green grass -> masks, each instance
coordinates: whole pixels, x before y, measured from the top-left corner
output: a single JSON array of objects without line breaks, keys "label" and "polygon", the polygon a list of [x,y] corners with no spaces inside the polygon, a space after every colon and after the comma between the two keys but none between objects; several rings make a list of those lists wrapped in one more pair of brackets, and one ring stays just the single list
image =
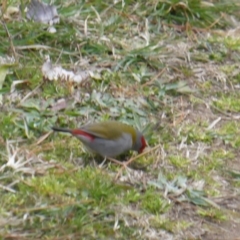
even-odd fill
[{"label": "green grass", "polygon": [[[15,56],[15,64],[0,64],[0,80],[3,84],[0,90],[3,101],[0,113],[0,235],[2,239],[14,238],[25,239],[150,239],[149,233],[156,238],[202,239],[203,230],[205,239],[236,239],[239,235],[239,216],[237,204],[240,200],[238,192],[240,171],[238,150],[240,145],[239,130],[239,41],[234,32],[234,26],[229,17],[239,20],[238,12],[239,2],[216,0],[212,4],[201,1],[180,1],[176,0],[162,1],[122,1],[118,2],[93,0],[82,2],[54,1],[60,16],[60,24],[54,25],[57,33],[48,33],[46,25],[19,18],[21,13],[1,15],[0,42],[0,57]],[[86,151],[78,140],[66,134],[54,134],[50,133],[52,125],[76,127],[88,122],[103,121],[112,119],[131,124],[142,131],[149,144],[148,153],[138,159],[116,179],[121,166],[108,162],[99,167],[99,159]],[[74,72],[91,71],[90,76],[81,83],[72,82],[59,76],[55,82],[43,77],[42,68],[46,55],[50,56],[52,64]],[[21,1],[5,1],[8,6],[17,6]],[[123,157],[128,160],[133,153],[129,153]],[[10,71],[5,78],[6,67]],[[9,13],[7,9],[2,9],[5,14]]]}]

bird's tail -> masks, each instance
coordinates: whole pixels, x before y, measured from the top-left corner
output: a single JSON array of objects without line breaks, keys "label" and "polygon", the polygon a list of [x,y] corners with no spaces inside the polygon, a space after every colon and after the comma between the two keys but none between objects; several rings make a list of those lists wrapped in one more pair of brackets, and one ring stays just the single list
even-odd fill
[{"label": "bird's tail", "polygon": [[52,127],[52,129],[53,131],[62,132],[72,133],[72,130],[69,129],[56,127]]}]

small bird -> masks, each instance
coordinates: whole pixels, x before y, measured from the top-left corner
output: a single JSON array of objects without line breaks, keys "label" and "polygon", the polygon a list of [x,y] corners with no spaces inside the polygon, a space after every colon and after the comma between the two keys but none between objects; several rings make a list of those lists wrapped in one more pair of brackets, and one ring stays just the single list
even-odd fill
[{"label": "small bird", "polygon": [[52,127],[52,130],[59,132],[65,132],[70,133],[74,136],[78,138],[89,150],[104,157],[115,157],[127,151],[132,150],[137,151],[141,153],[147,145],[144,137],[142,133],[136,129],[126,124],[114,121],[107,121],[104,122],[88,124],[76,129],[69,129],[56,127]]}]

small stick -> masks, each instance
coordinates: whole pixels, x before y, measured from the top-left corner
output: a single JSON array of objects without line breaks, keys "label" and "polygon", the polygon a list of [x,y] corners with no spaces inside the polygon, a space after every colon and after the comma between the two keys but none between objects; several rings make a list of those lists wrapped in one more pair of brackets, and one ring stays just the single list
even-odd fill
[{"label": "small stick", "polygon": [[123,165],[122,167],[118,172],[115,178],[116,181],[121,173],[122,173],[123,169],[125,169],[130,163],[139,158],[155,150],[161,146],[161,144],[158,144],[158,145],[138,155],[129,159],[127,162],[122,164]]}]

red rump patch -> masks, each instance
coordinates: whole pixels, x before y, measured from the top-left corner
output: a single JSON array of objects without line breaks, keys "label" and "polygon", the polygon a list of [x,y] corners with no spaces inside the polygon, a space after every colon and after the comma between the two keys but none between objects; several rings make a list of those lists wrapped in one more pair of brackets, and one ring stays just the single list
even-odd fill
[{"label": "red rump patch", "polygon": [[142,135],[141,140],[142,145],[139,151],[139,153],[142,153],[145,148],[147,145],[144,137]]},{"label": "red rump patch", "polygon": [[81,130],[82,129],[75,129],[71,131],[72,135],[77,136],[78,135],[83,136],[89,138],[90,141],[93,141],[95,137],[94,135],[93,137],[93,135]]}]

